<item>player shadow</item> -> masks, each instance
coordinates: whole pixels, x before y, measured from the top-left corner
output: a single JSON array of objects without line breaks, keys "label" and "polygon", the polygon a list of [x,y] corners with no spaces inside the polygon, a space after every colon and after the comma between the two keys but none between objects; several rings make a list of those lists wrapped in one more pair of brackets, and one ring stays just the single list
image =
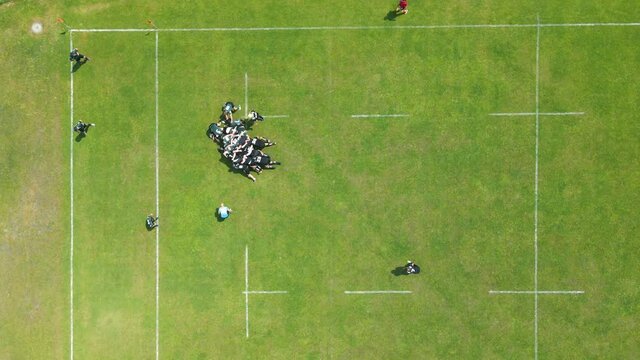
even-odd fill
[{"label": "player shadow", "polygon": [[237,174],[243,175],[244,174],[242,170],[240,170],[233,168],[233,166],[232,162],[221,154],[219,161],[220,162],[224,164],[228,167],[228,172],[232,173]]},{"label": "player shadow", "polygon": [[408,275],[408,274],[405,267],[401,266],[399,267],[394,268],[396,269],[391,270],[391,273],[395,276],[399,276]]},{"label": "player shadow", "polygon": [[84,133],[80,133],[75,137],[75,141],[78,142],[79,142],[86,137],[86,134]]},{"label": "player shadow", "polygon": [[399,15],[395,10],[392,10],[388,12],[384,18],[384,20],[389,21],[395,21],[396,19]]},{"label": "player shadow", "polygon": [[80,61],[76,61],[73,66],[71,72],[74,73],[78,71],[86,62],[86,61],[84,62]]},{"label": "player shadow", "polygon": [[255,125],[256,121],[257,120],[249,119],[245,119],[242,121],[243,125],[247,131],[252,130],[254,125]]}]

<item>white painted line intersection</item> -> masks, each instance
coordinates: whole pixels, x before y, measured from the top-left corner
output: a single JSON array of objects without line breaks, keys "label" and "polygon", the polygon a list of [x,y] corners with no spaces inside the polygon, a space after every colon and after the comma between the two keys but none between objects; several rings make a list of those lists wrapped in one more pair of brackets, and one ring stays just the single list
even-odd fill
[{"label": "white painted line intersection", "polygon": [[266,290],[259,290],[249,291],[249,251],[248,244],[245,248],[245,290],[242,292],[245,296],[245,332],[246,338],[249,338],[249,294],[255,295],[274,294],[288,294],[288,291],[278,290],[272,290],[274,291]]},{"label": "white painted line intersection", "polygon": [[493,116],[548,116],[578,116],[586,114],[583,112],[548,112],[544,113],[528,112],[523,112],[519,113],[491,113],[488,115]]},{"label": "white painted line intersection", "polygon": [[586,292],[581,290],[553,290],[549,291],[537,290],[539,291],[531,290],[490,290],[488,294],[495,294],[493,295],[500,294],[541,294],[583,294]]}]

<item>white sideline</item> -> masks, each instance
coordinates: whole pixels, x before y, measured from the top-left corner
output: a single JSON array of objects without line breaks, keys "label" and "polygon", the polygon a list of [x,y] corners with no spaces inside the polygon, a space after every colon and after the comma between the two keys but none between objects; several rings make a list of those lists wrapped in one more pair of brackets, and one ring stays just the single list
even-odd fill
[{"label": "white sideline", "polygon": [[[159,62],[158,58],[159,48],[159,41],[158,34],[156,31],[155,36],[155,131],[155,153],[156,197],[156,212],[155,216],[159,218],[159,81],[158,72]],[[156,360],[159,360],[159,284],[160,280],[159,269],[159,236],[160,228],[156,226],[156,306],[156,342],[155,346],[156,354]]]},{"label": "white sideline", "polygon": [[535,171],[534,200],[534,292],[534,351],[534,359],[538,360],[538,274],[538,217],[539,187],[539,133],[540,124],[539,120],[540,116],[539,107],[539,71],[540,67],[539,63],[540,45],[540,20],[538,14],[537,18],[536,39],[536,73],[535,96],[535,110],[536,114],[535,121],[536,136],[535,147]]},{"label": "white sideline", "polygon": [[520,113],[491,113],[488,115],[493,116],[533,116],[537,115],[542,116],[562,116],[579,115],[583,115],[586,113],[582,112],[548,112],[544,113],[526,112],[522,112]]},{"label": "white sideline", "polygon": [[372,290],[368,291],[344,291],[345,294],[411,294],[412,292],[413,291],[409,291],[389,290]]},{"label": "white sideline", "polygon": [[248,305],[249,301],[249,289],[248,256],[248,244],[245,249],[245,292],[244,290],[245,298],[245,320],[246,336],[248,339],[249,335],[249,309]]},{"label": "white sideline", "polygon": [[490,290],[488,294],[546,294],[584,294],[586,291],[578,290],[562,290],[542,291],[544,290],[537,291],[533,291],[525,290],[521,291],[517,290]]},{"label": "white sideline", "polygon": [[287,291],[247,291],[249,290],[245,291],[242,293],[249,294],[286,294],[289,292]]},{"label": "white sideline", "polygon": [[380,26],[334,26],[288,27],[240,27],[226,28],[222,27],[202,28],[186,28],[148,29],[133,28],[75,29],[69,29],[70,33],[75,32],[177,32],[202,32],[225,31],[308,31],[319,30],[323,31],[334,30],[392,30],[415,29],[475,29],[473,28],[484,29],[517,28],[550,27],[607,27],[630,26],[640,26],[640,22],[622,23],[619,22],[615,23],[583,23],[519,24],[484,24],[434,25]]},{"label": "white sideline", "polygon": [[405,114],[357,114],[355,115],[351,115],[352,118],[376,118],[395,117],[408,117],[411,115]]},{"label": "white sideline", "polygon": [[[74,182],[73,184],[74,176],[74,133],[73,129],[74,113],[74,83],[73,62],[70,62],[70,359],[73,360],[74,356],[74,277],[73,272],[74,268],[73,264],[74,252]],[[70,51],[73,51],[73,46],[72,33],[70,33]]]}]

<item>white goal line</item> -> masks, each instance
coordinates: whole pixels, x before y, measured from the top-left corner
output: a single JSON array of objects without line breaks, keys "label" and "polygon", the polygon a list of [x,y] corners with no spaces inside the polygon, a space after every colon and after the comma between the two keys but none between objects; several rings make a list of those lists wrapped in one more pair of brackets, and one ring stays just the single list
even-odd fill
[{"label": "white goal line", "polygon": [[287,291],[243,291],[244,294],[286,294],[289,292]]},{"label": "white goal line", "polygon": [[570,23],[530,24],[474,24],[430,25],[383,26],[320,26],[298,27],[239,27],[187,28],[146,29],[136,28],[117,28],[69,29],[70,33],[75,32],[182,32],[204,32],[227,31],[295,31],[334,30],[382,30],[393,29],[397,30],[406,29],[471,29],[475,28],[486,29],[513,28],[559,27],[597,27],[640,26],[640,22],[632,22],[628,23],[618,22],[610,23]]}]

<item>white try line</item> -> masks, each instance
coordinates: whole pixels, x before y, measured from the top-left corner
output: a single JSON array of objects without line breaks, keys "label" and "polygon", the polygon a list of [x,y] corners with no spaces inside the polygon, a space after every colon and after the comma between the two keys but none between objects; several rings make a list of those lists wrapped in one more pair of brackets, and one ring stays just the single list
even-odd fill
[{"label": "white try line", "polygon": [[640,22],[611,22],[609,23],[578,23],[532,24],[485,24],[417,25],[393,26],[320,26],[298,27],[235,27],[187,28],[148,29],[132,28],[108,28],[100,29],[96,28],[88,29],[69,29],[70,33],[77,32],[186,32],[227,32],[260,31],[330,31],[353,30],[396,30],[419,29],[429,30],[446,29],[491,29],[514,28],[526,28],[543,27],[552,28],[575,27],[629,27],[640,26]]},{"label": "white try line", "polygon": [[586,114],[583,112],[548,112],[544,113],[526,112],[522,112],[518,113],[491,113],[488,115],[493,116],[548,116],[578,116]]},{"label": "white try line", "polygon": [[[155,168],[156,202],[156,212],[155,216],[159,218],[159,78],[158,74],[159,62],[159,41],[158,34],[156,31],[155,36],[155,131]],[[155,266],[156,274],[156,327],[155,331],[156,335],[155,344],[156,356],[156,360],[159,360],[159,285],[160,281],[159,264],[159,236],[160,228],[156,226],[156,262]]]},{"label": "white try line", "polygon": [[344,291],[345,294],[411,294],[412,292],[413,291],[395,290],[369,290],[367,291]]},{"label": "white try line", "polygon": [[242,293],[249,294],[286,294],[289,292],[287,291],[245,291]]},{"label": "white try line", "polygon": [[245,289],[244,293],[245,295],[245,320],[246,336],[248,339],[249,335],[249,278],[248,257],[249,253],[248,246],[248,244],[245,249]]},{"label": "white try line", "polygon": [[[70,359],[73,360],[74,356],[74,271],[73,273],[74,267],[73,263],[74,257],[74,174],[74,133],[73,129],[74,113],[74,83],[73,62],[70,62],[70,315]],[[70,32],[70,51],[73,51],[73,44],[72,35]]]},{"label": "white try line", "polygon": [[538,14],[537,18],[536,39],[536,73],[535,96],[535,137],[535,170],[534,193],[534,292],[534,359],[538,360],[538,274],[538,227],[539,175],[539,144],[540,130],[539,121],[540,117],[539,104],[539,80],[540,58],[540,20]]},{"label": "white try line", "polygon": [[408,117],[411,115],[405,114],[358,114],[354,115],[351,115],[351,118],[387,118],[392,117],[390,118],[403,117]]},{"label": "white try line", "polygon": [[546,294],[584,294],[586,291],[578,290],[557,290],[545,291],[541,290],[537,291],[530,291],[526,290],[522,291],[516,290],[490,290],[488,294]]}]

